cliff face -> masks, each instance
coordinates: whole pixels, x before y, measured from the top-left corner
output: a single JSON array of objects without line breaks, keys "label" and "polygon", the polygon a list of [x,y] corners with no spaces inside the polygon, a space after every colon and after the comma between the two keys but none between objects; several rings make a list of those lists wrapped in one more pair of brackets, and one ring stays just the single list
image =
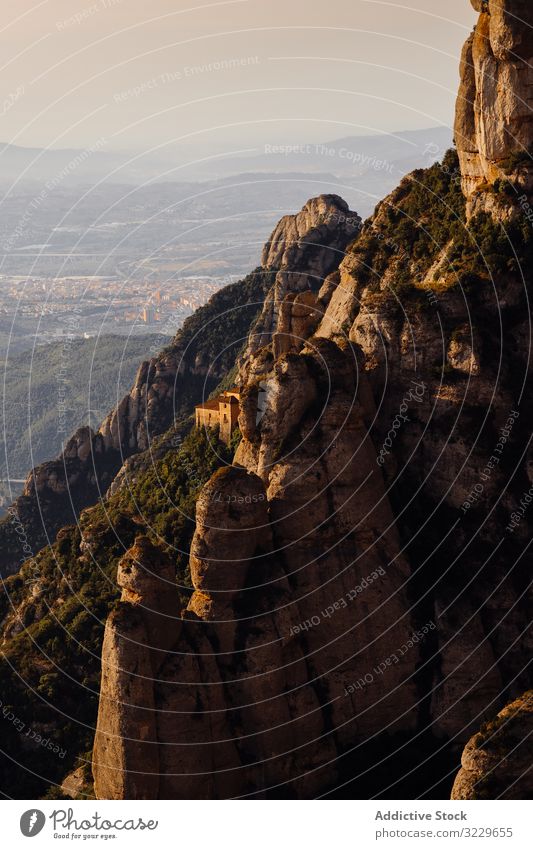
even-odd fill
[{"label": "cliff face", "polygon": [[[379,411],[372,429],[401,535],[405,542],[418,589],[432,605],[438,622],[438,651],[434,659],[431,710],[434,730],[458,738],[476,727],[474,719],[501,703],[501,692],[517,696],[531,682],[524,669],[523,652],[531,652],[532,636],[528,614],[531,603],[524,546],[533,528],[533,519],[522,507],[532,484],[528,413],[533,398],[529,336],[531,309],[527,287],[531,278],[533,238],[520,192],[529,191],[529,159],[508,171],[501,191],[490,184],[503,175],[500,160],[516,151],[530,150],[533,142],[530,72],[524,57],[531,55],[531,3],[479,4],[480,20],[463,56],[463,82],[458,98],[456,136],[460,161],[450,154],[427,171],[414,172],[379,206],[339,268],[339,283],[331,297],[317,335],[337,341],[346,338],[360,347]],[[413,398],[413,381],[424,385],[420,399]],[[465,78],[475,87],[475,93],[465,91]]]},{"label": "cliff face", "polygon": [[[97,502],[119,476],[115,489],[139,468],[138,455],[149,450],[148,464],[168,447],[165,441],[159,444],[158,439],[174,425],[181,426],[195,405],[206,398],[231,369],[267,294],[267,304],[260,320],[261,333],[268,336],[279,299],[288,291],[301,291],[317,285],[340,263],[346,246],[357,230],[360,220],[339,197],[324,195],[309,201],[300,213],[282,218],[264,249],[261,268],[239,283],[230,285],[216,294],[188,320],[167,349],[140,366],[132,389],[109,414],[96,432],[85,426],[73,435],[58,458],[41,464],[29,473],[22,495],[12,507],[14,518],[0,523],[0,544],[3,554],[0,574],[7,575],[17,570],[29,549],[36,551],[53,541],[60,528],[77,520],[81,510]],[[19,543],[20,527],[28,548],[24,553]]]},{"label": "cliff face", "polygon": [[[141,369],[135,387],[97,433],[76,434],[63,457],[35,475],[39,485],[24,496],[36,512],[47,502],[52,528],[59,496],[70,496],[62,474],[76,478],[80,502],[111,483],[102,504],[82,512],[79,528],[66,528],[8,581],[8,596],[0,602],[4,661],[0,660],[0,682],[4,704],[21,704],[22,721],[55,731],[66,751],[65,770],[72,770],[91,744],[85,737],[94,724],[94,700],[100,696],[93,762],[96,795],[101,798],[222,798],[247,795],[310,798],[358,776],[358,794],[441,798],[465,743],[481,722],[532,685],[525,661],[531,656],[531,554],[533,474],[529,413],[533,400],[529,350],[532,231],[520,198],[521,164],[500,185],[472,182],[464,149],[405,179],[362,228],[339,198],[317,198],[274,230],[263,260],[275,265],[222,292],[195,316],[170,348]],[[215,383],[233,369],[243,338],[250,336],[239,365],[241,443],[232,461],[210,435],[195,430],[180,443],[179,419],[188,414],[208,374]],[[468,744],[455,794],[477,794],[507,738],[491,750],[491,728],[479,747]],[[39,775],[63,778],[60,766],[20,752],[18,737],[9,739],[8,763],[1,773],[8,787],[17,764],[30,765],[31,797],[40,795]],[[528,792],[527,782],[512,790],[528,751],[484,787],[485,795]],[[494,114],[507,125],[513,121],[500,101],[513,95],[500,86],[494,90]],[[419,770],[426,752],[445,751],[439,772]],[[475,83],[484,92],[488,65],[480,63]],[[516,729],[526,729],[529,712],[518,709]],[[478,2],[482,22],[499,11]],[[98,693],[98,661],[104,620],[101,685]],[[417,773],[416,784],[406,788],[406,776]],[[471,137],[481,160],[474,121]],[[233,339],[226,359],[217,355]]]},{"label": "cliff face", "polygon": [[[121,602],[107,620],[103,648],[102,679],[98,721],[99,728],[94,745],[95,779],[105,798],[156,798],[158,783],[157,733],[151,684],[162,665],[165,654],[171,650],[180,631],[179,621],[174,618],[178,602],[173,561],[154,547],[146,537],[140,536],[118,565],[117,583],[122,590]],[[109,775],[99,767],[101,762],[119,766],[127,753],[128,770],[112,768]]]},{"label": "cliff face", "polygon": [[499,180],[512,177],[520,193],[533,191],[533,175],[531,142],[533,115],[533,9],[529,0],[472,0],[472,5],[480,14],[475,30],[464,46],[461,62],[461,83],[457,104],[455,127],[455,139],[460,159],[463,189],[468,200],[478,209],[490,199],[482,191]]},{"label": "cliff face", "polygon": [[241,364],[257,350],[269,343],[279,324],[282,305],[289,295],[297,296],[301,293],[318,291],[328,275],[336,270],[344,257],[345,249],[360,229],[361,219],[355,212],[351,211],[343,199],[335,195],[323,195],[309,200],[297,215],[282,217],[263,250],[262,267],[278,269],[273,286],[266,297],[262,312],[250,334]]}]

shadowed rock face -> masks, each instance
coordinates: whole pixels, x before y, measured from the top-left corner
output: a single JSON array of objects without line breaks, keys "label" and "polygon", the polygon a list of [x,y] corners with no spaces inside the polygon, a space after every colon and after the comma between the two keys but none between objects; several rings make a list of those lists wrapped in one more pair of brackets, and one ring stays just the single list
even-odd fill
[{"label": "shadowed rock face", "polygon": [[[531,193],[533,186],[533,168],[530,154],[533,122],[533,7],[529,0],[474,0],[473,5],[480,14],[475,30],[464,46],[461,62],[461,83],[457,103],[454,133],[461,166],[463,191],[475,210],[492,205],[493,199],[486,196],[476,199],[476,195],[500,178],[512,175],[520,191]],[[519,164],[516,158],[522,155],[523,159]]]},{"label": "shadowed rock face", "polygon": [[[372,219],[365,223],[360,239],[390,245],[389,259],[367,274],[366,255],[354,246],[338,268],[336,287],[328,280],[318,297],[327,306],[316,335],[336,341],[348,337],[363,353],[364,365],[379,411],[371,430],[376,445],[393,444],[380,456],[400,532],[406,545],[418,588],[431,603],[438,622],[438,652],[428,670],[433,678],[430,708],[434,731],[461,742],[500,701],[502,691],[515,696],[532,684],[522,660],[533,648],[529,609],[532,597],[523,549],[533,530],[531,514],[507,530],[532,482],[529,412],[533,397],[530,348],[530,306],[531,250],[526,247],[520,268],[492,272],[469,287],[448,260],[458,238],[451,228],[439,234],[432,264],[416,263],[416,237],[402,241],[388,225],[390,215],[397,215],[412,184],[419,180],[422,172],[415,172],[378,206]],[[470,231],[484,264],[488,252],[476,227],[476,213],[486,210],[507,243],[511,220],[529,229],[516,191],[530,191],[530,162],[526,159],[505,177],[516,185],[512,193],[499,201],[489,185],[502,175],[503,160],[515,151],[531,150],[533,143],[531,68],[526,67],[532,44],[533,4],[524,2],[476,3],[481,18],[465,49],[457,111],[456,136],[463,188],[470,217],[460,225]],[[442,215],[445,205],[427,191],[427,208],[420,213],[415,226],[424,229],[430,216]],[[408,419],[394,436],[390,431],[403,403]],[[415,386],[421,387],[420,398],[413,395]]]},{"label": "shadowed rock face", "polygon": [[[371,431],[376,446],[386,446],[380,457],[401,535],[406,544],[417,587],[431,603],[438,623],[438,653],[426,670],[432,677],[431,713],[434,731],[460,741],[472,733],[506,687],[515,695],[530,686],[523,662],[523,651],[531,651],[533,639],[528,623],[532,592],[525,590],[529,568],[520,553],[533,527],[530,514],[511,534],[505,528],[531,484],[528,413],[533,393],[529,361],[529,306],[520,279],[511,275],[497,281],[498,295],[482,285],[467,294],[458,286],[437,293],[432,306],[422,289],[417,300],[397,296],[385,280],[377,287],[356,270],[351,256],[339,268],[340,281],[317,333],[335,340],[345,335],[362,349],[366,372],[379,410]],[[407,420],[394,431],[402,406]]]},{"label": "shadowed rock face", "polygon": [[474,735],[465,748],[461,759],[462,767],[455,780],[451,798],[459,800],[474,799],[515,799],[530,800],[533,793],[533,691],[529,691],[505,707],[493,721],[485,723],[481,731]]},{"label": "shadowed rock face", "polygon": [[[360,735],[398,724],[406,729],[413,722],[414,682],[412,677],[418,654],[416,649],[401,663],[391,658],[413,632],[415,624],[407,610],[407,565],[400,553],[393,517],[376,461],[374,446],[367,433],[366,418],[371,412],[361,401],[368,398],[365,374],[359,371],[356,351],[348,344],[344,350],[332,343],[312,337],[299,355],[284,355],[274,362],[266,380],[268,404],[259,423],[249,414],[249,405],[244,408],[240,421],[243,438],[234,460],[263,479],[269,504],[274,548],[290,583],[293,601],[302,622],[321,622],[305,631],[305,643],[310,656],[309,663],[321,680],[329,699],[332,720],[338,740],[347,743]],[[346,695],[346,687],[363,679],[369,672],[375,681]],[[352,591],[371,574],[377,575],[359,599]],[[372,673],[377,658],[389,664],[382,678]]]}]

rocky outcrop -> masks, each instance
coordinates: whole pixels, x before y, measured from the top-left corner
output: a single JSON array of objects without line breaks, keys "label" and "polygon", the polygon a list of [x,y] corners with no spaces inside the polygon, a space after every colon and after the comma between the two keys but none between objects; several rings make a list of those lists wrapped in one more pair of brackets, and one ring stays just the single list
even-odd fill
[{"label": "rocky outcrop", "polygon": [[[305,641],[313,669],[325,684],[338,740],[345,744],[355,738],[350,716],[355,709],[357,734],[398,726],[406,728],[415,720],[412,709],[415,698],[413,675],[418,656],[417,647],[399,663],[393,656],[409,639],[416,625],[408,611],[405,583],[409,569],[400,552],[394,521],[366,427],[372,411],[363,374],[358,381],[358,354],[349,344],[344,351],[332,342],[311,338],[298,356],[289,354],[269,363],[265,353],[263,365],[267,404],[258,423],[254,411],[254,383],[250,384],[240,421],[243,438],[234,460],[263,479],[269,504],[274,546],[289,580],[302,623],[316,623],[306,630]],[[373,575],[360,598],[356,589]],[[384,665],[380,672],[375,661],[377,657]],[[390,624],[383,630],[383,620]]]},{"label": "rocky outcrop", "polygon": [[480,732],[474,735],[465,748],[461,759],[462,767],[455,780],[451,798],[459,800],[488,799],[501,799],[530,800],[533,792],[533,691],[529,691],[500,711],[495,719],[484,724]]},{"label": "rocky outcrop", "polygon": [[65,777],[61,784],[61,792],[63,796],[77,799],[90,798],[92,795],[87,784],[87,779],[85,766],[81,766]]},{"label": "rocky outcrop", "polygon": [[[463,57],[462,86],[458,100],[456,134],[459,162],[451,154],[427,172],[413,172],[379,206],[318,298],[328,306],[316,334],[320,337],[359,346],[379,412],[370,428],[389,489],[399,531],[405,542],[418,589],[431,603],[438,622],[436,654],[426,670],[433,678],[430,712],[433,732],[463,741],[505,691],[515,696],[532,683],[523,665],[523,651],[530,652],[533,642],[527,611],[531,601],[522,549],[533,522],[520,506],[530,486],[527,410],[533,399],[528,333],[531,311],[523,281],[531,276],[531,239],[518,192],[530,191],[528,158],[519,162],[515,153],[532,150],[531,70],[525,58],[531,56],[531,3],[479,3],[480,21]],[[490,188],[502,175],[513,192],[497,195]],[[458,172],[467,202],[458,196]],[[509,156],[513,170],[504,174],[504,160]],[[503,605],[513,613],[503,618]]]},{"label": "rocky outcrop", "polygon": [[322,195],[308,201],[299,213],[282,217],[262,251],[262,267],[277,270],[274,286],[268,294],[261,314],[250,335],[241,364],[264,345],[268,344],[276,331],[283,332],[278,324],[287,321],[282,312],[282,305],[288,297],[309,291],[317,293],[324,281],[339,265],[344,256],[345,250],[361,227],[361,218],[350,210],[346,202],[336,195]]},{"label": "rocky outcrop", "polygon": [[498,204],[493,194],[487,193],[499,180],[510,181],[515,184],[518,195],[533,192],[533,150],[531,143],[533,132],[533,8],[529,0],[473,0],[473,6],[480,14],[475,30],[465,44],[461,60],[461,83],[457,103],[455,125],[455,140],[460,159],[463,189],[473,211],[510,205],[503,197]]},{"label": "rocky outcrop", "polygon": [[[438,621],[436,656],[426,669],[433,679],[430,712],[433,732],[462,741],[494,704],[501,705],[501,692],[516,696],[532,683],[523,665],[523,651],[531,652],[533,637],[527,614],[531,599],[523,548],[533,523],[524,506],[531,479],[527,410],[533,401],[529,339],[530,299],[524,283],[531,277],[532,241],[523,201],[531,189],[530,157],[533,141],[531,113],[531,3],[476,3],[481,18],[463,54],[461,89],[457,106],[456,138],[459,160],[451,153],[430,169],[412,173],[378,207],[319,298],[328,305],[316,335],[340,343],[347,340],[360,347],[378,410],[371,430],[399,526],[419,591],[430,601]],[[504,618],[503,605],[513,613]],[[458,176],[465,196],[458,193]]]},{"label": "rocky outcrop", "polygon": [[97,731],[94,745],[93,770],[96,791],[102,798],[156,798],[159,784],[159,767],[157,726],[154,708],[154,688],[160,667],[179,637],[181,626],[173,563],[144,537],[139,537],[121,560],[118,569],[117,581],[122,590],[121,602],[107,620],[102,653],[102,677]]},{"label": "rocky outcrop", "polygon": [[310,199],[299,213],[282,217],[262,250],[261,267],[278,269],[290,275],[302,273],[307,276],[317,275],[318,279],[323,280],[325,268],[329,265],[333,268],[339,264],[326,256],[329,251],[344,251],[347,239],[353,238],[361,224],[361,217],[355,212],[351,211],[345,201],[340,196],[327,194]]}]

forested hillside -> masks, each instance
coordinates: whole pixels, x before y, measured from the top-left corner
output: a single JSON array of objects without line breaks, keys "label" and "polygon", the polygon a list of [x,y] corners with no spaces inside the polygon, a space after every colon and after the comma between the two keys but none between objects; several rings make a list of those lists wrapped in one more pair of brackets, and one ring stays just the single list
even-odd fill
[{"label": "forested hillside", "polygon": [[0,410],[0,477],[24,478],[33,466],[60,453],[63,443],[81,425],[97,425],[128,389],[133,381],[140,362],[147,354],[153,339],[150,335],[126,337],[110,335],[91,339],[68,339],[17,354],[1,361],[3,384],[2,390],[3,404]]}]

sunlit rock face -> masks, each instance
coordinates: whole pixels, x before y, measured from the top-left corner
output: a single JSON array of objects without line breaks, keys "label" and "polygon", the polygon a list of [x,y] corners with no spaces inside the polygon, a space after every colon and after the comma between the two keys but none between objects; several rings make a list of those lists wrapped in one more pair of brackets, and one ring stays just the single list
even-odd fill
[{"label": "sunlit rock face", "polygon": [[492,720],[484,724],[481,730],[470,739],[462,754],[461,768],[455,780],[452,792],[452,799],[462,800],[473,799],[499,799],[530,800],[533,792],[533,779],[531,767],[533,756],[533,691],[529,691],[508,705]]},{"label": "sunlit rock face", "polygon": [[[241,364],[262,347],[270,342],[273,334],[283,329],[287,319],[282,307],[288,296],[293,296],[310,291],[318,292],[326,278],[337,269],[345,254],[346,249],[361,227],[361,218],[357,213],[350,210],[346,202],[336,195],[327,194],[310,199],[298,214],[284,216],[279,222],[264,247],[262,255],[262,267],[277,270],[275,284],[267,296],[262,312],[249,337]],[[305,306],[305,301],[300,298],[298,302],[300,309]]]},{"label": "sunlit rock face", "polygon": [[455,125],[455,139],[460,159],[463,189],[474,211],[496,205],[493,198],[485,192],[500,179],[510,178],[520,191],[530,194],[533,187],[533,164],[531,160],[533,136],[533,5],[527,0],[474,0],[472,5],[480,14],[474,31],[464,46],[461,61],[461,82],[457,101]]}]

